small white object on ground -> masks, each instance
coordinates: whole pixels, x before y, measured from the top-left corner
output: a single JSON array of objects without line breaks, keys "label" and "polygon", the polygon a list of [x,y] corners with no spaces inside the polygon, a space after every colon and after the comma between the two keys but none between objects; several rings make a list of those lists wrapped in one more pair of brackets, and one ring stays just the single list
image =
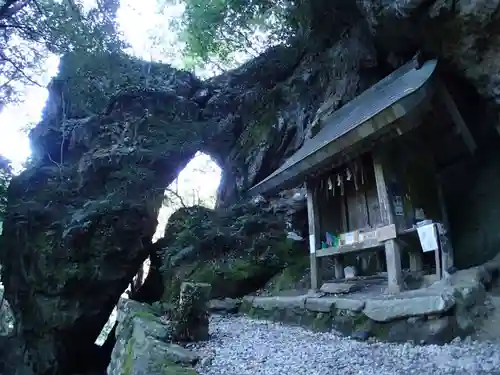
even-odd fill
[{"label": "small white object on ground", "polygon": [[455,342],[442,346],[416,346],[409,344],[396,344],[376,342],[358,342],[334,333],[316,333],[299,327],[287,326],[260,320],[253,320],[246,317],[232,317],[212,316],[210,323],[212,337],[208,342],[192,345],[204,357],[210,357],[211,361],[202,361],[197,368],[199,375],[364,375],[487,375],[500,375],[500,342],[476,342],[468,340]]}]

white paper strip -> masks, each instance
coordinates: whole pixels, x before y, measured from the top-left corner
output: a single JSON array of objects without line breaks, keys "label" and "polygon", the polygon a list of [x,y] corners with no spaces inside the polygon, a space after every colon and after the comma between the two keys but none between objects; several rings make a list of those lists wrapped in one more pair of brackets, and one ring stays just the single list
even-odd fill
[{"label": "white paper strip", "polygon": [[435,227],[434,229],[435,224],[432,224],[423,226],[417,228],[418,235],[423,252],[427,252],[434,251],[438,248],[438,240],[436,236]]},{"label": "white paper strip", "polygon": [[316,252],[316,247],[315,238],[314,234],[310,234],[309,237],[309,241],[310,253],[313,254]]}]

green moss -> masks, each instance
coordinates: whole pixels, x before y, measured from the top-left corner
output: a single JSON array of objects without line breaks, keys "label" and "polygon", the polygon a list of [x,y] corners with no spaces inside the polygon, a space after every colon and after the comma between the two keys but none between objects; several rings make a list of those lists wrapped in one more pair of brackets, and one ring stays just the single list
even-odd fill
[{"label": "green moss", "polygon": [[309,265],[309,257],[301,257],[289,266],[285,268],[282,272],[275,276],[268,284],[265,289],[272,294],[279,294],[279,292],[287,290],[297,289],[298,284],[301,282],[304,276],[307,272]]},{"label": "green moss", "polygon": [[147,311],[137,311],[134,315],[134,317],[137,317],[148,320],[149,321],[153,321],[158,320],[158,318],[154,313]]},{"label": "green moss", "polygon": [[371,329],[370,331],[373,336],[378,338],[379,339],[384,340],[388,337],[390,329],[390,323],[374,323],[371,325]]},{"label": "green moss", "polygon": [[242,313],[248,314],[252,309],[252,305],[251,301],[244,299],[241,304],[239,310]]},{"label": "green moss", "polygon": [[123,375],[130,375],[132,374],[133,366],[133,348],[135,341],[134,337],[130,338],[127,344],[126,351],[126,357],[122,365],[122,371]]},{"label": "green moss", "polygon": [[161,372],[165,375],[197,375],[197,373],[193,368],[181,365],[169,360],[164,360],[162,359],[157,365],[161,370]]},{"label": "green moss", "polygon": [[321,312],[316,314],[315,318],[312,322],[311,327],[314,330],[323,331],[327,331],[331,330],[332,324],[332,314],[330,313],[323,313]]}]

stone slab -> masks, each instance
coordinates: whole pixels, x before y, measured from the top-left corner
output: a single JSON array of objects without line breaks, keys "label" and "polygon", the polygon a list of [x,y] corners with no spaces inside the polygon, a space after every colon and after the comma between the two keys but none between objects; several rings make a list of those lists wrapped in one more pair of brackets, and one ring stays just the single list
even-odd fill
[{"label": "stone slab", "polygon": [[315,312],[329,312],[333,309],[343,310],[347,310],[355,312],[361,312],[364,306],[365,306],[365,302],[361,300],[344,298],[334,297],[323,297],[319,298],[311,297],[307,297],[305,304],[305,308],[310,311]]},{"label": "stone slab", "polygon": [[353,283],[326,283],[321,286],[320,291],[325,293],[332,294],[346,294],[351,293],[357,291],[361,289],[361,286],[357,285]]},{"label": "stone slab", "polygon": [[335,306],[335,298],[333,297],[326,297],[320,298],[312,297],[308,297],[305,302],[305,307],[308,311],[317,312],[328,312],[332,311]]},{"label": "stone slab", "polygon": [[339,310],[347,310],[355,312],[359,312],[362,311],[365,306],[365,301],[363,300],[344,298],[336,298],[335,307]]},{"label": "stone slab", "polygon": [[410,298],[399,298],[373,299],[367,300],[363,312],[367,317],[377,322],[388,322],[394,320],[416,316],[434,315],[443,313],[451,309],[455,304],[455,299],[452,294],[442,293],[444,294],[414,296]]},{"label": "stone slab", "polygon": [[216,313],[233,313],[237,312],[241,304],[241,300],[228,298],[223,299],[214,299],[209,301],[208,306],[208,311]]},{"label": "stone slab", "polygon": [[301,296],[288,296],[266,297],[254,297],[252,303],[252,307],[260,308],[266,310],[272,310],[276,308],[282,309],[291,308],[305,308],[306,294]]}]

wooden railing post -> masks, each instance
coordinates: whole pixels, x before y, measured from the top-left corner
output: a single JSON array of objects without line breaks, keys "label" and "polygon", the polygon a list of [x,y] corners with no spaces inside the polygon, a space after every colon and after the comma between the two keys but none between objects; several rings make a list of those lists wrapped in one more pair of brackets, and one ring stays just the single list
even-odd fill
[{"label": "wooden railing post", "polygon": [[[373,163],[381,217],[383,224],[386,225],[395,224],[394,212],[390,200],[387,188],[386,179],[386,174],[384,170],[384,165],[385,161],[381,154],[375,152],[373,155]],[[385,253],[387,266],[388,280],[388,291],[391,293],[396,293],[402,291],[404,283],[403,284],[401,261],[401,254],[400,247],[396,239],[390,239],[385,242]]]},{"label": "wooden railing post", "polygon": [[311,289],[315,291],[319,290],[321,281],[321,277],[318,257],[316,255],[316,250],[319,249],[320,243],[320,227],[319,210],[316,192],[314,183],[311,180],[306,182],[307,202],[309,237],[310,264],[311,282]]}]

